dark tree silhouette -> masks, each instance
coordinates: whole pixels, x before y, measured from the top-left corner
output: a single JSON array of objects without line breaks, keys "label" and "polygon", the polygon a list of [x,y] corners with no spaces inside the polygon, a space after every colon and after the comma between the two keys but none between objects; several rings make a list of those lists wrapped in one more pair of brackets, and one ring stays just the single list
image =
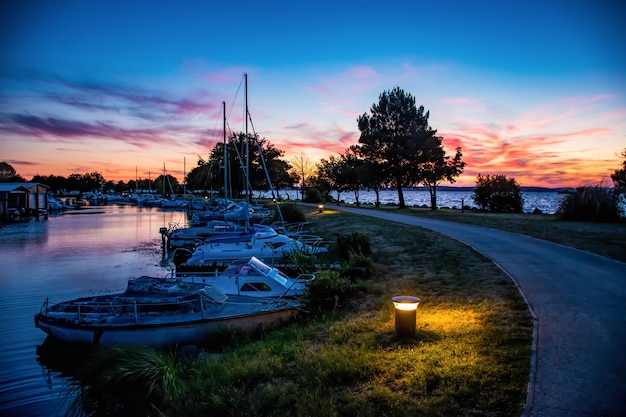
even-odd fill
[{"label": "dark tree silhouette", "polygon": [[397,189],[400,208],[406,207],[402,188],[424,183],[434,196],[436,196],[436,187],[443,180],[451,181],[462,172],[464,165],[461,161],[461,151],[457,148],[457,155],[452,159],[446,157],[442,145],[443,138],[436,136],[437,131],[429,126],[429,112],[424,110],[424,106],[416,107],[415,98],[398,87],[379,95],[379,102],[372,105],[369,114],[365,113],[358,118],[358,126],[361,133],[359,140],[361,153],[368,162],[376,167],[379,178],[378,184],[387,183]]}]

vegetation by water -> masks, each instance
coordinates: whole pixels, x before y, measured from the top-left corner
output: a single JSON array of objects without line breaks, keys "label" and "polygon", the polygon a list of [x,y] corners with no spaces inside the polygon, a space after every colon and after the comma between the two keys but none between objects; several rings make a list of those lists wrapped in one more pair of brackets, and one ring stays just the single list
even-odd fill
[{"label": "vegetation by water", "polygon": [[[430,231],[342,213],[327,209],[322,214],[310,213],[309,217],[317,233],[331,240],[336,234],[347,235],[356,230],[370,237],[373,265],[372,276],[351,276],[347,293],[324,308],[317,308],[296,323],[255,338],[230,334],[224,336],[216,351],[188,354],[189,348],[174,351],[141,353],[132,350],[135,366],[111,360],[111,351],[90,357],[91,369],[98,369],[98,361],[105,361],[120,373],[89,373],[74,409],[97,410],[96,404],[108,404],[106,415],[121,415],[130,410],[145,415],[297,416],[346,416],[455,415],[518,416],[524,405],[529,372],[532,323],[527,307],[512,282],[488,259],[457,242]],[[416,336],[412,338],[397,338],[391,296],[400,295],[416,295],[422,300],[418,308]],[[106,389],[106,382],[116,381],[114,390]],[[116,395],[136,391],[136,395]]]}]

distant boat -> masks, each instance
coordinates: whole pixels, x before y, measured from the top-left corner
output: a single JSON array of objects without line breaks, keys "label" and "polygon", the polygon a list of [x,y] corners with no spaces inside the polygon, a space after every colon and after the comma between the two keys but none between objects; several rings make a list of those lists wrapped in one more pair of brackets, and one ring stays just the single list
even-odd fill
[{"label": "distant boat", "polygon": [[143,277],[129,280],[127,290],[121,293],[81,298],[52,305],[46,300],[35,317],[35,325],[53,338],[61,341],[87,345],[141,344],[162,346],[177,344],[208,342],[211,334],[222,330],[251,332],[275,327],[288,320],[298,313],[301,304],[298,300],[261,298],[233,295],[226,295],[214,288],[205,284],[185,282],[176,278]]},{"label": "distant boat", "polygon": [[168,248],[180,248],[185,247],[192,248],[199,244],[203,243],[205,239],[214,236],[232,236],[249,235],[269,228],[269,226],[253,225],[248,227],[238,225],[234,223],[221,220],[213,220],[208,222],[203,226],[198,226],[184,227],[171,230],[168,235]]},{"label": "distant boat", "polygon": [[[297,253],[318,254],[327,252],[327,248],[318,243],[314,245],[300,241],[279,233],[270,227],[252,234],[237,236],[213,236],[205,239],[204,243],[198,245],[191,251],[183,248],[176,251],[188,251],[189,255],[183,263],[188,266],[202,267],[233,262],[243,258],[255,257],[267,263],[272,264],[286,260],[291,255]],[[174,253],[175,260],[184,258]]]}]

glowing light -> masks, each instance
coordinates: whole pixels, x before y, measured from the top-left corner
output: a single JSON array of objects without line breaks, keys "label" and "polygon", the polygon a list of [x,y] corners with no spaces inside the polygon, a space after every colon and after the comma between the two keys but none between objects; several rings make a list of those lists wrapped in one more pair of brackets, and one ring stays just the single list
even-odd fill
[{"label": "glowing light", "polygon": [[394,302],[394,306],[397,310],[408,311],[412,311],[416,310],[420,300],[419,298],[410,296],[397,296],[392,298],[393,304]]},{"label": "glowing light", "polygon": [[416,312],[418,304],[420,300],[419,298],[411,296],[396,296],[392,298],[395,308],[395,325],[396,335],[400,337],[414,337],[416,328]]}]

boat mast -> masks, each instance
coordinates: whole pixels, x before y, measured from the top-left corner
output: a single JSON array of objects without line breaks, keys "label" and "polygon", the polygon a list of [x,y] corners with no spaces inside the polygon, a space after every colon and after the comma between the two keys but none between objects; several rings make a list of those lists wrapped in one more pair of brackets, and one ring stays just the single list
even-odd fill
[{"label": "boat mast", "polygon": [[223,154],[224,182],[224,198],[227,199],[228,197],[227,191],[228,187],[227,178],[227,161],[226,138],[226,105],[224,100],[223,103],[223,148],[224,156]]},{"label": "boat mast", "polygon": [[245,170],[245,177],[246,200],[249,205],[251,202],[250,190],[249,167],[249,161],[250,157],[249,152],[249,143],[250,139],[248,135],[248,114],[249,116],[248,107],[248,77],[247,73],[244,73],[245,79],[245,138],[246,142],[245,147],[245,157],[246,161]]},{"label": "boat mast", "polygon": [[165,161],[163,164],[163,197],[167,197],[166,192],[167,178],[166,174]]}]

